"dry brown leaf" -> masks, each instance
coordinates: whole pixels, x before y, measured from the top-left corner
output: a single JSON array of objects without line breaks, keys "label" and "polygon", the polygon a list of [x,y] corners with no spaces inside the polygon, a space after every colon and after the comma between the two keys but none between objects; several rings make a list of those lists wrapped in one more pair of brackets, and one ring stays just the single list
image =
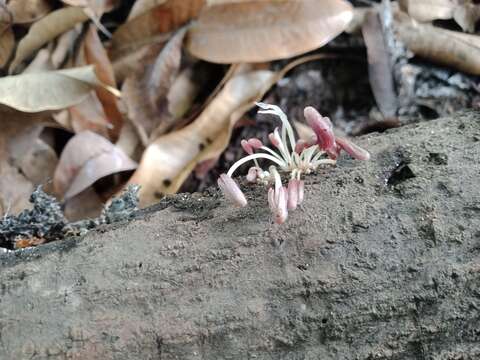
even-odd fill
[{"label": "dry brown leaf", "polygon": [[397,107],[396,95],[394,87],[393,72],[390,55],[384,38],[382,25],[379,17],[377,11],[371,11],[366,14],[364,22],[362,26],[362,33],[367,49],[369,68],[369,78],[372,90],[377,104],[384,118],[391,118],[395,116]]},{"label": "dry brown leaf", "polygon": [[205,0],[207,1],[206,5],[208,6],[212,6],[222,4],[240,3],[243,2],[250,2],[253,0]]},{"label": "dry brown leaf", "polygon": [[51,62],[55,69],[61,68],[63,64],[65,64],[69,58],[69,55],[73,54],[77,40],[82,32],[81,24],[77,24],[73,29],[66,32],[59,36],[56,42],[55,49],[51,53]]},{"label": "dry brown leaf", "polygon": [[95,74],[93,66],[88,66],[76,68],[47,72],[30,73],[0,78],[0,104],[17,110],[22,112],[33,113],[51,110],[59,110],[79,103],[86,98],[91,90],[99,84]]},{"label": "dry brown leaf", "polygon": [[44,185],[53,178],[53,176],[58,160],[57,155],[53,149],[41,139],[37,138],[31,144],[30,148],[21,159],[20,168],[25,177],[34,184]]},{"label": "dry brown leaf", "polygon": [[8,27],[1,32],[0,37],[0,68],[2,68],[6,65],[12,54],[15,46],[15,41],[13,32],[11,27]]},{"label": "dry brown leaf", "polygon": [[111,11],[114,8],[115,2],[114,0],[62,0],[62,2],[66,4],[71,6],[82,7],[91,9],[96,16],[100,16],[107,12]]},{"label": "dry brown leaf", "polygon": [[399,39],[415,54],[441,64],[454,67],[459,70],[476,75],[480,75],[480,37],[473,35],[442,29],[425,24],[416,23],[407,18],[401,17],[397,17],[396,28],[396,32]]},{"label": "dry brown leaf", "polygon": [[139,160],[144,149],[141,143],[138,135],[132,124],[127,121],[122,128],[118,139],[115,145],[120,148],[125,154],[135,161]]},{"label": "dry brown leaf", "polygon": [[345,30],[346,33],[351,34],[355,34],[361,31],[361,28],[365,20],[366,15],[371,11],[371,7],[355,7],[353,10],[353,15],[352,19]]},{"label": "dry brown leaf", "polygon": [[27,66],[23,71],[22,74],[33,73],[52,71],[55,70],[54,65],[52,64],[50,51],[47,49],[42,49],[37,52],[35,57]]},{"label": "dry brown leaf", "polygon": [[59,163],[56,169],[53,181],[55,190],[57,194],[67,199],[76,195],[86,189],[96,181],[105,176],[124,171],[136,169],[137,164],[124,154],[120,149],[103,137],[89,131],[85,131],[74,136],[67,144],[63,150]]},{"label": "dry brown leaf", "polygon": [[204,60],[219,63],[256,62],[262,62],[292,57],[320,47],[345,30],[353,15],[352,6],[344,0],[325,0],[321,2],[315,0],[293,1],[256,1],[222,4],[205,8],[201,13],[197,22],[193,24],[188,34],[187,48],[194,55]]},{"label": "dry brown leaf", "polygon": [[16,214],[26,208],[30,207],[29,198],[34,186],[19,169],[23,153],[29,150],[29,145],[38,135],[41,129],[38,118],[19,120],[12,117],[2,117],[2,130],[0,133],[0,205],[1,215],[7,214]]},{"label": "dry brown leaf", "polygon": [[167,96],[172,85],[177,75],[181,60],[182,43],[186,30],[182,29],[175,34],[161,51],[151,66],[144,68],[142,72],[137,73],[126,79],[122,88],[123,98],[127,108],[128,117],[137,130],[142,141],[145,146],[150,142],[152,133],[155,129],[156,135],[161,134],[167,130],[172,124],[173,118],[168,112]]},{"label": "dry brown leaf", "polygon": [[193,80],[193,69],[189,67],[180,72],[180,73],[173,82],[169,90],[167,95],[168,113],[172,115],[173,118],[177,119],[182,117],[189,111],[193,104],[194,100],[199,92],[199,88],[198,83]]},{"label": "dry brown leaf", "polygon": [[88,219],[94,219],[100,215],[104,205],[99,195],[95,191],[94,189],[90,187],[75,196],[66,200],[64,204],[64,215],[68,220],[72,222],[77,221]]},{"label": "dry brown leaf", "polygon": [[399,3],[401,9],[409,14],[410,16],[418,21],[424,22],[428,22],[437,19],[449,19],[453,17],[454,10],[458,4],[458,0],[400,0]]},{"label": "dry brown leaf", "polygon": [[[112,65],[97,33],[97,31],[94,25],[90,25],[84,41],[84,49],[85,59],[88,64],[95,65],[95,70],[98,78],[102,83],[111,87],[116,87],[116,83]],[[110,138],[115,141],[118,137],[123,123],[123,118],[119,110],[116,96],[106,89],[102,87],[96,88],[96,91],[98,98],[102,104],[107,121],[112,125],[109,129]]]},{"label": "dry brown leaf", "polygon": [[164,4],[167,0],[137,0],[133,5],[128,16],[127,21],[128,21],[144,13],[157,6]]},{"label": "dry brown leaf", "polygon": [[88,20],[88,17],[81,8],[71,7],[66,7],[52,12],[33,24],[30,28],[26,36],[19,42],[15,57],[10,66],[9,72],[12,73],[18,65],[30,56],[37,50],[50,41],[54,39],[58,36],[71,29],[77,24]]},{"label": "dry brown leaf", "polygon": [[158,108],[166,97],[178,73],[181,61],[183,40],[187,30],[184,28],[176,32],[162,50],[152,66],[148,79],[147,78],[146,94],[153,105]]},{"label": "dry brown leaf", "polygon": [[467,3],[457,7],[454,11],[453,18],[457,23],[465,32],[469,32],[471,33],[475,32],[476,24],[480,18],[480,4]]},{"label": "dry brown leaf", "polygon": [[[275,73],[268,71],[258,71],[239,75],[231,79],[196,120],[181,130],[170,133],[159,138],[146,149],[143,156],[139,167],[132,177],[129,182],[133,184],[141,184],[140,199],[141,207],[151,204],[163,194],[175,193],[188,175],[199,162],[212,158],[214,152],[222,151],[222,147],[228,144],[232,124],[239,119],[245,110],[245,106],[251,107],[254,100],[271,86]],[[208,154],[202,153],[205,147],[211,149]],[[207,156],[205,160],[203,156]]]},{"label": "dry brown leaf", "polygon": [[108,129],[112,126],[107,120],[103,107],[98,98],[94,92],[90,92],[86,99],[77,105],[69,107],[68,110],[70,127],[73,132],[78,133],[89,130],[105,137],[108,137]]},{"label": "dry brown leaf", "polygon": [[7,6],[8,9],[11,13],[15,24],[35,22],[47,14],[52,10],[52,5],[50,1],[46,0],[9,0]]},{"label": "dry brown leaf", "polygon": [[480,6],[471,0],[400,0],[400,8],[407,13],[414,19],[421,22],[428,22],[439,19],[449,20],[453,18],[462,29],[467,32],[474,32],[476,23],[480,17]]},{"label": "dry brown leaf", "polygon": [[137,50],[120,57],[116,59],[113,63],[113,68],[115,77],[119,84],[123,83],[127,77],[139,70],[138,64],[148,64],[150,60],[159,54],[164,45],[164,40],[159,42],[153,42],[149,44],[145,45],[141,47]]},{"label": "dry brown leaf", "polygon": [[121,25],[114,33],[112,39],[112,58],[117,59],[122,52],[131,47],[140,44],[145,45],[149,40],[157,35],[170,32],[177,29],[191,19],[197,16],[204,4],[204,0],[192,0],[188,1],[182,0],[169,0],[164,3],[151,9],[144,13]]}]

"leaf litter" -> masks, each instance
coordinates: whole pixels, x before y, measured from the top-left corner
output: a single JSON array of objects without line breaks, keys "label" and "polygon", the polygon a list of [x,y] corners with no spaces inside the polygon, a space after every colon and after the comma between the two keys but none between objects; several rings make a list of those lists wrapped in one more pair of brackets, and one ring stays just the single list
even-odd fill
[{"label": "leaf litter", "polygon": [[54,6],[47,0],[22,1],[10,0],[0,10],[0,110],[4,129],[0,137],[0,247],[23,248],[78,234],[101,224],[128,218],[138,208],[153,204],[165,195],[183,191],[200,191],[213,184],[215,178],[241,156],[240,138],[257,137],[265,141],[273,126],[251,112],[254,102],[262,100],[276,103],[289,113],[300,136],[309,137],[300,111],[307,105],[315,106],[331,119],[344,135],[382,130],[408,122],[413,118],[433,118],[467,107],[479,107],[478,82],[479,69],[477,21],[480,14],[479,5],[475,1],[434,0],[369,2],[338,0],[317,1],[239,0],[139,0],[128,3],[109,0],[65,0]]}]

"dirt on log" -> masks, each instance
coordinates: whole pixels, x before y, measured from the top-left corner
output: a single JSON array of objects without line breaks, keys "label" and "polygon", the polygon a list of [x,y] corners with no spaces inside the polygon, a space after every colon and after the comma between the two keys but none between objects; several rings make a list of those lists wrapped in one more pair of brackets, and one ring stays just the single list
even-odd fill
[{"label": "dirt on log", "polygon": [[131,222],[99,229],[85,236],[0,256],[0,359],[370,359],[480,359],[480,114],[469,112],[452,117],[413,125],[357,139],[374,156],[368,163],[341,157],[336,168],[323,169],[306,179],[306,202],[281,226],[273,224],[269,213],[264,189],[245,186],[250,206],[240,209],[230,207],[214,189],[208,194],[179,195],[143,212]]}]

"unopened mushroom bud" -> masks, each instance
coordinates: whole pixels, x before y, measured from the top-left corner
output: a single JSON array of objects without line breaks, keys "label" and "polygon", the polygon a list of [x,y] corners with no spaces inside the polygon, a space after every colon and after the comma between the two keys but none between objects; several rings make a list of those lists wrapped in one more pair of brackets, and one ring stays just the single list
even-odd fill
[{"label": "unopened mushroom bud", "polygon": [[335,149],[335,136],[332,129],[332,123],[328,117],[322,117],[318,111],[312,107],[309,106],[304,109],[304,115],[309,125],[315,133],[317,137],[317,143],[321,149],[326,151]]},{"label": "unopened mushroom bud", "polygon": [[280,147],[281,142],[281,138],[278,131],[278,128],[275,128],[274,132],[269,134],[268,136],[270,141],[272,144],[273,145],[278,148],[279,147]]},{"label": "unopened mushroom bud", "polygon": [[302,180],[300,180],[298,184],[298,204],[301,204],[303,202],[304,198],[304,181]]},{"label": "unopened mushroom bud", "polygon": [[251,138],[248,140],[248,144],[254,149],[260,149],[263,145],[262,141],[260,139],[256,138]]},{"label": "unopened mushroom bud", "polygon": [[247,206],[247,201],[243,193],[236,182],[230,177],[225,174],[221,174],[217,182],[219,187],[222,191],[225,197],[235,204],[236,206],[243,207]]},{"label": "unopened mushroom bud", "polygon": [[293,210],[297,208],[298,202],[299,181],[299,180],[295,179],[291,179],[288,184],[288,202],[287,206],[288,210]]},{"label": "unopened mushroom bud", "polygon": [[288,205],[287,207],[288,199],[288,192],[287,190],[283,185],[279,190],[277,195],[276,204],[277,205],[275,215],[275,222],[278,224],[283,224],[286,220],[288,216]]},{"label": "unopened mushroom bud", "polygon": [[346,152],[354,158],[358,160],[369,160],[370,158],[370,153],[357,145],[346,139],[341,137],[337,137],[336,139],[337,143],[341,149],[345,150]]},{"label": "unopened mushroom bud", "polygon": [[252,147],[247,140],[243,139],[242,141],[241,139],[241,145],[243,149],[246,153],[250,155],[253,154],[253,149]]}]

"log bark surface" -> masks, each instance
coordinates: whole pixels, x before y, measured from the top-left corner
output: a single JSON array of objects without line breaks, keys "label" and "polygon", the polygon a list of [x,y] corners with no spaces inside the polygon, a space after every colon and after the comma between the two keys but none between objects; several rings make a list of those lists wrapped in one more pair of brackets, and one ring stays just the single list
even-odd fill
[{"label": "log bark surface", "polygon": [[97,230],[82,237],[0,256],[0,359],[395,359],[480,359],[480,123],[478,113],[464,113],[452,118],[436,120],[364,137],[358,142],[372,152],[371,162],[360,162],[341,157],[337,167],[322,169],[315,175],[307,177],[306,200],[301,209],[292,212],[286,224],[280,227],[272,223],[263,189],[247,187],[248,207],[240,209],[229,207],[214,189],[208,194],[179,195],[141,214],[131,222]]}]

